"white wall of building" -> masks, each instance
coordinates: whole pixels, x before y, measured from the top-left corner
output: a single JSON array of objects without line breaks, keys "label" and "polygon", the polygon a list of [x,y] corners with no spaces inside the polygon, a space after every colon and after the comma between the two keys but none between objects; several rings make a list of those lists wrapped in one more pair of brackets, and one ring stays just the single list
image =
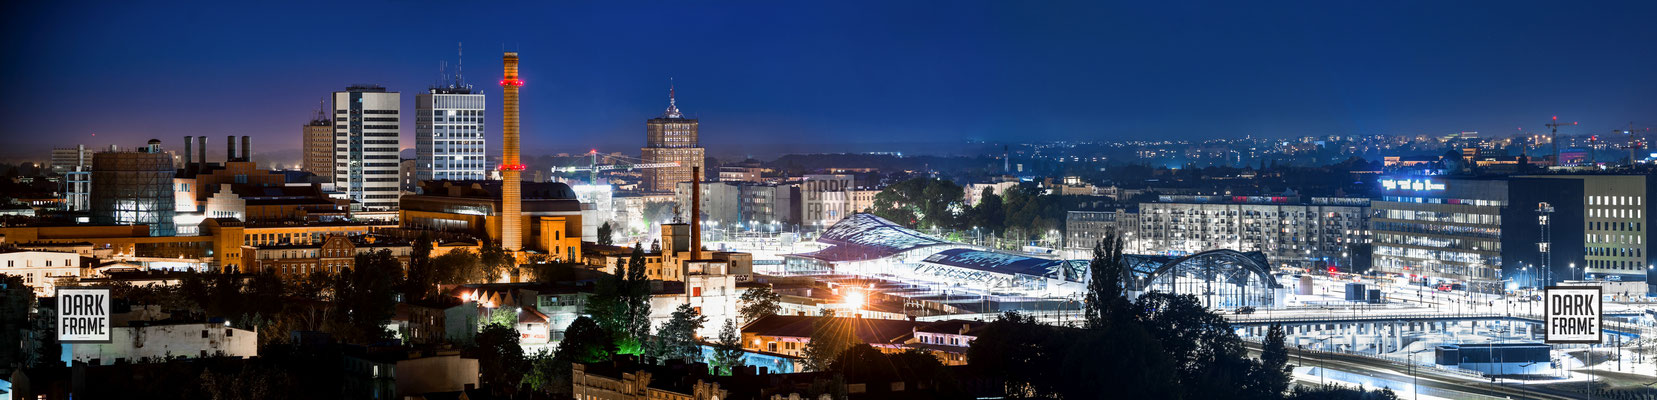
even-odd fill
[{"label": "white wall of building", "polygon": [[67,277],[80,277],[81,273],[80,257],[77,253],[65,252],[25,251],[0,253],[0,273],[23,277],[26,285],[33,289],[37,297],[55,296],[55,279]]},{"label": "white wall of building", "polygon": [[189,358],[224,356],[245,358],[258,356],[256,332],[228,327],[221,323],[182,324],[136,327],[115,327],[111,332],[112,343],[102,344],[70,344],[73,360],[83,362],[98,358],[103,365],[114,363],[118,358],[133,362],[145,359],[160,359],[183,356]]}]

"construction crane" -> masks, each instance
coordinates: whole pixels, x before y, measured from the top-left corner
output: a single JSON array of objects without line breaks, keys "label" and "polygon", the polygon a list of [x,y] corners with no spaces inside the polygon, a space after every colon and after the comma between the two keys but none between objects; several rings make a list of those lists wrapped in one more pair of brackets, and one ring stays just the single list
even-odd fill
[{"label": "construction crane", "polygon": [[586,172],[590,173],[590,184],[598,184],[598,174],[603,171],[616,170],[628,170],[662,168],[676,167],[680,166],[678,162],[656,163],[644,163],[639,159],[615,155],[607,156],[620,162],[613,164],[599,164],[599,154],[595,148],[588,153],[591,157],[590,165],[583,167],[554,167],[550,170],[554,173],[573,173]]},{"label": "construction crane", "polygon": [[1628,135],[1628,141],[1624,148],[1628,151],[1629,163],[1630,167],[1636,164],[1636,152],[1638,149],[1647,148],[1648,144],[1636,138],[1639,132],[1649,132],[1653,129],[1649,127],[1641,128],[1636,128],[1635,123],[1631,121],[1626,128],[1615,128],[1611,129],[1612,136],[1620,135]]},{"label": "construction crane", "polygon": [[1560,126],[1573,126],[1578,124],[1575,121],[1568,124],[1560,124],[1557,116],[1553,116],[1551,122],[1544,125],[1551,129],[1550,138],[1550,142],[1552,146],[1553,159],[1552,161],[1554,166],[1557,167],[1562,166],[1562,160],[1560,160],[1560,156],[1557,139],[1557,128]]}]

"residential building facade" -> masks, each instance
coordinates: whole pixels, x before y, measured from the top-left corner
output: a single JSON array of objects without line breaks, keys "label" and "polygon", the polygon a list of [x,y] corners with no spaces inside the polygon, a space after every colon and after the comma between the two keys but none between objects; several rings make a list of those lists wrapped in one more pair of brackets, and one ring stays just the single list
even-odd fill
[{"label": "residential building facade", "polygon": [[1139,226],[1128,252],[1150,254],[1190,254],[1213,249],[1228,249],[1246,252],[1262,252],[1275,264],[1284,267],[1306,268],[1351,264],[1355,247],[1369,242],[1369,198],[1314,198],[1308,202],[1301,202],[1291,197],[1273,196],[1162,196],[1157,203],[1140,203],[1138,216]]}]

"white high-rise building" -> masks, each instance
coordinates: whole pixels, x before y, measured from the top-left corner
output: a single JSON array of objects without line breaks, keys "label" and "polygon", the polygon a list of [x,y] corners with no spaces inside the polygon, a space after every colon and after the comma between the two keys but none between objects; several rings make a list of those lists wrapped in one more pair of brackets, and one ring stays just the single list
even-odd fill
[{"label": "white high-rise building", "polygon": [[377,211],[395,210],[399,204],[399,92],[387,92],[384,87],[372,85],[355,85],[334,93],[335,170],[334,179],[336,189],[344,192],[364,210]]},{"label": "white high-rise building", "polygon": [[416,179],[423,181],[430,180],[485,180],[487,170],[485,152],[485,96],[464,85],[453,85],[446,87],[431,88],[428,93],[416,95],[417,116],[416,121]]}]

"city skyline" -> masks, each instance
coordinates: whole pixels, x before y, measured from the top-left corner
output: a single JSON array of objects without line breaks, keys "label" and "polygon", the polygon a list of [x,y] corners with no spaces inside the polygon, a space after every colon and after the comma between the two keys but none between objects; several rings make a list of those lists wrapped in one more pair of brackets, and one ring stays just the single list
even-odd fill
[{"label": "city skyline", "polygon": [[[366,22],[320,14],[233,6],[158,8],[119,5],[90,10],[23,9],[8,26],[9,36],[32,38],[6,44],[19,61],[0,68],[26,79],[6,94],[4,137],[14,144],[1,157],[14,159],[73,144],[135,146],[152,137],[170,144],[185,135],[251,135],[269,152],[300,148],[293,128],[310,120],[317,99],[348,84],[383,84],[408,104],[438,77],[440,61],[453,68],[456,43],[470,43],[473,81],[493,81],[497,61],[481,55],[518,49],[547,61],[524,75],[534,107],[524,110],[525,151],[631,151],[639,145],[638,122],[660,113],[672,77],[689,117],[708,119],[705,141],[709,148],[782,144],[782,137],[837,138],[829,144],[1080,139],[1117,140],[1146,135],[1188,140],[1233,137],[1440,133],[1466,130],[1497,134],[1540,128],[1550,115],[1583,122],[1582,133],[1648,120],[1639,111],[1657,108],[1657,100],[1636,96],[1657,86],[1657,77],[1639,72],[1657,56],[1634,50],[1657,36],[1657,28],[1635,23],[1649,3],[1587,11],[1525,3],[1490,11],[1471,5],[1193,7],[1183,10],[1153,6],[1061,5],[1041,10],[1006,8],[990,3],[942,8],[923,5],[768,5],[712,9],[668,4],[647,7],[528,5],[512,9],[549,18],[533,25],[487,24],[466,32],[419,32],[403,22],[454,18],[416,13],[417,5],[383,7],[392,18]],[[371,50],[335,50],[324,45],[338,29],[351,33],[410,32]],[[413,118],[403,118],[403,148],[413,148]],[[252,20],[234,18],[251,12],[273,16]],[[341,15],[374,6],[347,5]],[[898,17],[914,17],[908,24],[887,24]],[[499,144],[489,143],[489,155],[500,155]]]}]

